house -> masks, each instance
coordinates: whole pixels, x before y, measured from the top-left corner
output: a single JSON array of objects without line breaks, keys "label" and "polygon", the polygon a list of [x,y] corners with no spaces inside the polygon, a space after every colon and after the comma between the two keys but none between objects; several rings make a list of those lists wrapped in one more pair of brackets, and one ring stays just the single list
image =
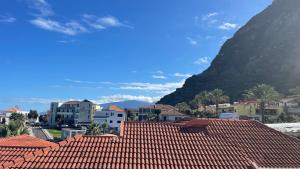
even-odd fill
[{"label": "house", "polygon": [[0,138],[0,168],[7,168],[7,166],[9,166],[13,164],[17,161],[24,158],[25,156],[30,154],[39,150],[43,150],[45,148],[53,146],[56,146],[57,144],[47,141],[40,139],[27,135],[20,135],[22,136],[17,136],[5,138]]},{"label": "house", "polygon": [[283,107],[284,112],[291,113],[295,114],[300,115],[300,111],[299,96],[291,96],[281,99],[281,103],[280,101],[282,107]]},{"label": "house", "polygon": [[[234,112],[234,106],[233,106],[229,103],[225,103],[223,104],[219,104],[218,107],[218,113],[227,112]],[[206,107],[207,111],[212,113],[216,113],[216,105],[210,105]]]},{"label": "house", "polygon": [[74,126],[80,125],[83,126],[88,126],[91,122],[95,112],[97,109],[97,105],[88,100],[84,100],[82,101],[69,101],[64,103],[52,102],[50,105],[50,110],[48,116],[48,122],[50,126],[55,126],[65,124],[65,125]]},{"label": "house", "polygon": [[24,120],[27,120],[28,114],[30,112],[26,111],[23,111],[17,107],[13,108],[10,108],[6,110],[0,110],[0,123],[1,125],[4,121],[6,125],[7,123],[8,125],[10,118],[11,114],[14,113],[18,113],[23,114],[26,119]]},{"label": "house", "polygon": [[157,104],[155,105],[150,105],[143,107],[139,109],[139,121],[145,121],[149,120],[149,117],[152,116],[157,116],[160,121],[175,121],[188,117],[187,115],[180,113],[178,109],[174,107],[169,105]]},{"label": "house", "polygon": [[11,164],[8,168],[83,168],[138,169],[166,169],[195,168],[244,169],[281,168],[300,168],[300,142],[298,139],[288,136],[270,128],[258,122],[254,121],[222,120],[218,119],[194,119],[177,123],[163,122],[125,122],[121,124],[121,131],[119,136],[110,134],[99,136],[85,136],[79,135],[61,142],[56,146],[32,153],[19,160]]},{"label": "house", "polygon": [[88,129],[81,129],[67,128],[63,128],[62,131],[61,135],[61,139],[63,140],[74,137],[76,135],[82,135],[86,134],[87,130]]},{"label": "house", "polygon": [[100,126],[104,124],[105,123],[107,123],[110,128],[116,130],[114,131],[119,131],[121,122],[126,121],[126,114],[125,110],[122,109],[117,106],[113,105],[112,105],[107,108],[99,111],[96,111],[94,117],[94,122],[99,124]]}]

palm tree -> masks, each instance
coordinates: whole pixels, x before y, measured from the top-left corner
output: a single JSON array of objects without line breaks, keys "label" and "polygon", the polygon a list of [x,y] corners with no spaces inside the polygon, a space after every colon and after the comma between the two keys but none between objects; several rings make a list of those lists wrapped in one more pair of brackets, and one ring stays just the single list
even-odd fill
[{"label": "palm tree", "polygon": [[187,114],[189,114],[191,110],[190,106],[186,103],[184,102],[183,102],[176,104],[175,108],[176,107],[179,111],[179,112]]},{"label": "palm tree", "polygon": [[272,101],[276,101],[279,97],[280,95],[272,86],[264,84],[258,84],[250,89],[245,91],[244,96],[245,98],[250,99],[254,99],[259,103],[260,111],[262,118],[262,123],[265,123],[265,108],[266,104]]},{"label": "palm tree", "polygon": [[106,132],[109,127],[110,126],[106,123],[108,122],[106,122],[102,124],[101,127],[103,133],[107,133]]},{"label": "palm tree", "polygon": [[224,94],[223,90],[219,89],[214,89],[214,90],[210,92],[210,99],[216,106],[216,112],[218,115],[219,104],[222,103],[223,103],[229,100],[229,97],[228,96]]},{"label": "palm tree", "polygon": [[91,135],[100,135],[101,134],[101,130],[99,124],[97,123],[92,122],[90,125],[89,129],[91,133]]},{"label": "palm tree", "polygon": [[205,113],[206,111],[206,106],[209,104],[210,100],[210,93],[207,91],[204,91],[200,92],[200,93],[196,95],[194,99],[196,103],[198,106],[199,108],[199,106],[203,106],[204,110]]}]

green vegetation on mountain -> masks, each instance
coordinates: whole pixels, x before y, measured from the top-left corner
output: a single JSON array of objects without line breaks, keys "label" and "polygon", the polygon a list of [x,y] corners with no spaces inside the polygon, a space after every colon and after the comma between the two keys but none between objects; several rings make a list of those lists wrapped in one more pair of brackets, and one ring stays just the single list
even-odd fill
[{"label": "green vegetation on mountain", "polygon": [[174,105],[183,102],[189,103],[196,95],[202,91],[210,91],[218,88],[223,90],[225,95],[227,95],[233,100],[237,100],[242,99],[244,90],[248,89],[258,84],[267,84],[275,87],[276,90],[283,94],[289,94],[289,89],[294,88],[300,84],[300,11],[300,0],[274,0],[272,4],[263,11],[254,17],[244,26],[237,31],[233,37],[225,42],[220,51],[211,64],[209,68],[202,73],[188,78],[182,88],[177,89],[176,91],[162,98],[158,103]]}]

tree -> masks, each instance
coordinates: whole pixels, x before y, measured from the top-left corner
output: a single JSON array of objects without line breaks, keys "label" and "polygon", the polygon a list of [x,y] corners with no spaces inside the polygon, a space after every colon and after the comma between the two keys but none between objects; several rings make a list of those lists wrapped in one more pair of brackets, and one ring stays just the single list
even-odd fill
[{"label": "tree", "polygon": [[134,110],[129,109],[125,109],[125,111],[127,114],[127,121],[132,120],[132,121],[136,120],[136,116],[137,118],[136,113],[137,112],[132,111]]},{"label": "tree", "polygon": [[1,122],[1,124],[5,124],[6,123],[6,119],[4,117]]},{"label": "tree", "polygon": [[278,117],[277,120],[278,123],[286,123],[299,122],[300,119],[298,119],[300,118],[292,114],[281,113]]},{"label": "tree", "polygon": [[24,122],[25,122],[25,116],[24,115],[20,113],[15,113],[15,112],[11,114],[10,119],[11,120],[19,121]]},{"label": "tree", "polygon": [[35,121],[38,117],[38,114],[36,110],[30,110],[30,111],[28,115],[29,120],[30,119],[34,119]]},{"label": "tree", "polygon": [[92,122],[90,125],[89,129],[92,135],[100,135],[101,134],[101,130],[99,124],[97,123]]},{"label": "tree", "polygon": [[216,105],[216,112],[218,115],[219,104],[222,103],[223,103],[229,100],[229,97],[228,96],[224,94],[223,90],[219,89],[214,89],[213,91],[209,92],[209,96],[211,101]]},{"label": "tree", "polygon": [[40,115],[39,117],[39,121],[42,123],[47,123],[48,122],[47,115]]},{"label": "tree", "polygon": [[176,107],[179,111],[179,112],[187,114],[190,114],[191,110],[190,106],[186,103],[184,102],[183,102],[176,104],[175,108]]},{"label": "tree", "polygon": [[110,126],[106,123],[108,122],[106,122],[102,124],[101,127],[103,133],[107,133],[106,132],[109,127]]},{"label": "tree", "polygon": [[10,132],[10,135],[17,136],[15,135],[20,135],[20,131],[25,127],[23,122],[19,120],[11,120],[8,125],[8,128]]},{"label": "tree", "polygon": [[57,114],[55,118],[55,120],[57,123],[57,124],[61,125],[63,120],[63,116],[59,114]]},{"label": "tree", "polygon": [[210,101],[211,97],[209,96],[211,96],[210,92],[206,91],[203,91],[201,92],[195,96],[194,101],[195,99],[195,103],[199,106],[197,107],[203,106],[204,110],[205,113],[206,111],[206,106],[210,103],[211,99]]},{"label": "tree", "polygon": [[0,137],[5,137],[9,136],[9,130],[7,126],[5,125],[0,125]]},{"label": "tree", "polygon": [[259,104],[260,111],[262,119],[262,123],[265,123],[265,110],[266,104],[272,102],[270,101],[275,101],[279,98],[280,94],[271,86],[266,84],[258,84],[250,89],[245,91],[244,96],[245,98],[250,99],[255,99]]}]

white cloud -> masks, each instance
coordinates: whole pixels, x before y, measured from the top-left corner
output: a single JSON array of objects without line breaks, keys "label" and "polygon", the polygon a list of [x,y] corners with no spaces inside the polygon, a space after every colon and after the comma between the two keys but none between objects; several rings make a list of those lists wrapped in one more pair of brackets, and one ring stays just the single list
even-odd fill
[{"label": "white cloud", "polygon": [[207,14],[202,16],[202,20],[208,20],[208,19],[218,15],[220,14],[217,12],[211,12],[213,13],[209,13]]},{"label": "white cloud", "polygon": [[218,27],[219,29],[226,30],[230,30],[234,29],[238,27],[238,25],[233,23],[227,23],[229,22],[225,23],[224,23]]},{"label": "white cloud", "polygon": [[30,8],[34,9],[39,12],[35,15],[39,16],[49,16],[54,15],[54,12],[49,4],[50,3],[48,3],[44,0],[30,0],[26,1],[28,2]]},{"label": "white cloud", "polygon": [[[218,15],[220,14],[217,12],[211,12],[213,13],[209,13],[205,15],[202,15],[202,21],[204,21],[208,23],[209,24],[213,24],[217,22],[218,22],[218,20],[214,18]],[[199,19],[199,18],[198,16],[197,19],[197,23]]]},{"label": "white cloud", "polygon": [[16,21],[16,18],[13,17],[8,15],[0,15],[0,23],[12,23]]},{"label": "white cloud", "polygon": [[198,43],[198,42],[190,37],[186,37],[186,38],[189,42],[191,45],[197,45]]},{"label": "white cloud", "polygon": [[41,18],[37,18],[35,19],[30,21],[32,24],[38,27],[46,30],[58,32],[68,35],[76,35],[80,33],[87,32],[88,30],[79,23],[75,21],[73,21],[65,23],[60,23],[60,22],[48,19]]},{"label": "white cloud", "polygon": [[161,97],[155,96],[157,97],[141,96],[143,95],[136,96],[132,95],[128,95],[116,94],[118,95],[105,96],[101,96],[99,100],[96,100],[97,103],[100,104],[114,102],[124,101],[128,100],[132,100],[143,101],[153,103],[158,101]]},{"label": "white cloud", "polygon": [[132,28],[134,27],[125,24],[121,22],[116,18],[112,16],[100,17],[93,15],[87,14],[83,14],[82,17],[83,21],[87,23],[90,26],[96,29],[105,29],[109,27],[125,27]]},{"label": "white cloud", "polygon": [[152,78],[157,79],[166,79],[168,77],[161,75],[152,75]]},{"label": "white cloud", "polygon": [[164,72],[160,70],[156,70],[158,71],[155,71],[155,73],[160,74],[164,74]]},{"label": "white cloud", "polygon": [[118,89],[129,90],[137,90],[142,91],[153,92],[163,94],[170,93],[174,91],[178,88],[182,87],[184,83],[184,79],[183,81],[177,82],[159,83],[143,83],[139,82],[131,83],[125,83]]},{"label": "white cloud", "polygon": [[72,39],[68,40],[58,40],[57,42],[59,43],[66,44],[78,42],[76,41],[78,40]]},{"label": "white cloud", "polygon": [[198,59],[193,63],[196,64],[200,65],[203,64],[208,64],[209,62],[209,58],[207,57],[202,57]]},{"label": "white cloud", "polygon": [[176,73],[173,75],[176,77],[182,77],[187,78],[193,76],[190,74]]},{"label": "white cloud", "polygon": [[74,83],[85,84],[114,84],[112,82],[106,81],[100,81],[102,82],[94,81],[87,81],[72,79],[68,78],[66,79],[65,80],[65,81]]}]

